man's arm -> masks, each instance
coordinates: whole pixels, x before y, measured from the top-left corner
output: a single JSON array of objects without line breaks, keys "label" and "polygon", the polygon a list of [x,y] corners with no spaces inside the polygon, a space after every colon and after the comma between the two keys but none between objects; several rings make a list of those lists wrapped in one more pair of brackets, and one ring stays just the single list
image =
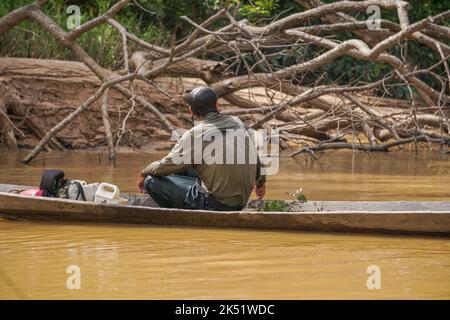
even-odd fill
[{"label": "man's arm", "polygon": [[186,170],[191,167],[191,164],[177,164],[173,163],[172,158],[170,154],[158,161],[152,162],[141,171],[141,175],[144,176],[152,175],[155,176],[165,176],[182,172]]},{"label": "man's arm", "polygon": [[152,162],[141,171],[141,176],[145,177],[149,175],[160,176],[165,176],[182,172],[193,166],[192,165],[192,161],[186,161],[189,163],[184,163],[181,159],[191,159],[191,156],[187,157],[183,157],[183,153],[191,153],[190,142],[191,136],[188,130],[179,140],[178,140],[176,144],[166,157],[158,161]]},{"label": "man's arm", "polygon": [[[255,192],[258,198],[259,199],[263,199],[265,195],[266,176],[262,174],[262,169],[263,165],[257,152],[255,146],[256,157],[257,163],[256,170],[256,179]],[[251,131],[251,129],[238,118],[233,117],[237,119],[249,134],[253,139],[253,134]]]},{"label": "man's arm", "polygon": [[258,198],[259,199],[263,199],[265,195],[265,189],[266,179],[266,175],[262,174],[262,167],[263,165],[260,160],[259,156],[257,156],[257,164],[256,181],[256,185],[255,192]]},{"label": "man's arm", "polygon": [[262,169],[263,165],[260,160],[259,156],[257,156],[257,165],[256,182],[256,187],[260,187],[265,185],[266,181],[266,175],[262,174]]}]

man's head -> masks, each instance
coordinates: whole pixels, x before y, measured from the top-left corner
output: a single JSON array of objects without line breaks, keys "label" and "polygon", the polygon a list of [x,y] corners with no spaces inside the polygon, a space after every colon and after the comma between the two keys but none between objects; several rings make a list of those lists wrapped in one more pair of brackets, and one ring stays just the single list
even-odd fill
[{"label": "man's head", "polygon": [[190,109],[194,115],[201,116],[201,117],[205,116],[208,112],[217,112],[217,96],[214,90],[209,87],[205,86],[201,86],[195,88],[187,94],[185,98],[186,102],[190,105]]}]

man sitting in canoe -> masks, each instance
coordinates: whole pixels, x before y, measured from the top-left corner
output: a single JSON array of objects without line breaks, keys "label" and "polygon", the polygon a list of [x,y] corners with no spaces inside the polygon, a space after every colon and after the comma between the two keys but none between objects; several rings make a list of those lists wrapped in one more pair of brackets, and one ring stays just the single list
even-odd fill
[{"label": "man sitting in canoe", "polygon": [[250,134],[242,122],[236,117],[220,113],[217,109],[217,96],[214,90],[208,87],[202,86],[194,89],[186,96],[186,101],[189,105],[189,112],[198,122],[194,127],[184,133],[168,155],[162,159],[152,163],[143,169],[138,180],[139,190],[148,192],[160,207],[188,209],[198,209],[222,211],[242,210],[246,205],[254,186],[257,197],[263,199],[265,192],[265,176],[261,174],[261,166]]}]

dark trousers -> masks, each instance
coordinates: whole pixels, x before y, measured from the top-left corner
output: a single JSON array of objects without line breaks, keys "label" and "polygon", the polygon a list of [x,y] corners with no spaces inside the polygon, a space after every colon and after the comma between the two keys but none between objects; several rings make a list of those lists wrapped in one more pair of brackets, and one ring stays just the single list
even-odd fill
[{"label": "dark trousers", "polygon": [[196,172],[191,168],[182,173],[165,176],[147,176],[144,182],[144,187],[147,192],[160,207],[168,208],[191,209],[207,210],[228,211],[238,211],[242,209],[242,206],[234,207],[229,207],[222,204],[214,199],[202,188]]},{"label": "dark trousers", "polygon": [[144,187],[147,192],[160,207],[169,208],[178,208],[183,209],[187,208],[185,202],[186,196],[191,188],[196,182],[198,175],[193,169],[189,168],[188,170],[182,173],[165,176],[147,176],[144,182]]}]

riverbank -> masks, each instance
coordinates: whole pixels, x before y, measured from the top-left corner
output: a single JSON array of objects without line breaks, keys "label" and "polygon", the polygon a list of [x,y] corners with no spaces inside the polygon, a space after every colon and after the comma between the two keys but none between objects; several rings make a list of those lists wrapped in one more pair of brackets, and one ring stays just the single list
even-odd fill
[{"label": "riverbank", "polygon": [[[8,124],[0,142],[27,150],[33,149],[51,129],[77,108],[98,89],[101,81],[83,64],[78,62],[37,59],[7,58],[1,57],[0,62],[0,92],[15,97],[6,104],[7,119],[0,120]],[[305,125],[304,121],[311,113],[324,116],[324,110],[328,112],[342,102],[332,94],[328,94],[300,105],[292,107],[280,113],[267,124],[280,129],[280,145],[282,149],[293,152],[307,146],[326,141],[333,141],[345,143],[345,148],[363,143],[372,148],[366,136],[339,132],[339,123],[330,120],[326,125],[313,124]],[[169,149],[173,144],[170,140],[172,134],[148,108],[140,104],[132,105],[131,101],[112,89],[108,101],[108,113],[112,137],[118,151],[135,151],[150,152]],[[43,150],[98,150],[107,152],[107,144],[105,124],[102,114],[102,103],[101,99],[60,130],[49,142]],[[184,92],[205,82],[196,78],[176,78],[162,77],[154,80],[157,86],[141,81],[135,80],[135,89],[152,105],[165,115],[175,128],[188,128],[192,126],[191,119],[181,98]],[[247,107],[237,107],[225,99],[219,99],[219,107],[221,111],[237,115],[248,124],[255,123],[261,116],[261,111],[266,112],[277,105],[294,97],[288,95],[262,88],[236,91],[236,97],[243,99],[251,99],[254,108]],[[382,114],[386,112],[404,112],[411,106],[399,100],[360,95],[360,98],[366,103],[373,105],[374,110]],[[418,149],[438,149],[440,144],[431,144],[423,141],[417,145]],[[415,149],[416,144],[406,144],[404,149]],[[383,142],[390,143],[395,141],[387,137]],[[394,152],[400,147],[391,147]]]}]

